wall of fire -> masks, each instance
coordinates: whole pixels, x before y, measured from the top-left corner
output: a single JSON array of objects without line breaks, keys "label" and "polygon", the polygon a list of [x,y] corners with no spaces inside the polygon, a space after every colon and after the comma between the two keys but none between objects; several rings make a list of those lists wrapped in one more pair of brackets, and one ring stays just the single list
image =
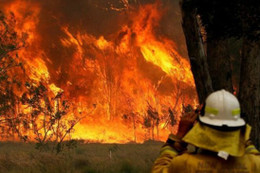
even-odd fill
[{"label": "wall of fire", "polygon": [[[197,101],[195,87],[187,55],[186,47],[181,26],[181,16],[178,1],[163,0],[159,1],[147,0],[83,0],[79,1],[63,0],[47,0],[43,1],[31,0],[5,0],[0,2],[0,8],[7,16],[13,13],[16,21],[15,29],[19,36],[25,38],[25,46],[17,52],[21,58],[30,77],[36,82],[45,81],[54,94],[62,90],[65,96],[75,107],[70,113],[85,115],[79,124],[75,126],[75,130],[71,137],[103,142],[127,142],[135,140],[139,142],[149,139],[164,140],[170,131],[176,132],[178,121],[183,111],[183,106],[191,105],[196,107]],[[171,123],[170,111],[174,116],[176,123]]]}]

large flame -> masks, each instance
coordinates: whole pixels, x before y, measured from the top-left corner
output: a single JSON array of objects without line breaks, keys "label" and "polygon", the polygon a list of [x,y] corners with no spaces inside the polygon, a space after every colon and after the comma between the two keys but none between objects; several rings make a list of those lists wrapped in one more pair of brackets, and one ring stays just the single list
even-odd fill
[{"label": "large flame", "polygon": [[[24,63],[26,71],[35,82],[45,81],[54,95],[64,90],[66,97],[77,108],[76,113],[87,116],[76,126],[71,138],[103,142],[118,142],[123,143],[135,140],[139,142],[152,138],[159,140],[164,140],[170,131],[176,132],[178,122],[172,128],[169,123],[168,108],[174,110],[177,122],[181,116],[182,106],[187,104],[196,105],[195,86],[190,68],[189,61],[178,53],[174,41],[156,31],[164,14],[161,5],[158,1],[154,3],[130,7],[127,1],[123,1],[123,8],[111,6],[105,10],[117,11],[117,15],[127,15],[127,22],[122,22],[119,29],[112,33],[98,36],[87,32],[81,28],[60,22],[59,31],[60,35],[55,37],[54,44],[51,39],[48,46],[43,44],[48,38],[43,37],[39,31],[40,15],[43,7],[36,1],[28,1],[16,0],[5,4],[3,9],[6,14],[12,12],[17,20],[16,31],[21,37],[26,37],[26,47],[17,51]],[[158,122],[152,121],[153,127],[145,127],[144,123],[149,113],[148,109],[157,115]],[[55,50],[60,53],[60,61],[54,58]],[[75,114],[75,109],[70,111],[70,115]],[[58,16],[52,15],[53,19],[58,20]]]}]

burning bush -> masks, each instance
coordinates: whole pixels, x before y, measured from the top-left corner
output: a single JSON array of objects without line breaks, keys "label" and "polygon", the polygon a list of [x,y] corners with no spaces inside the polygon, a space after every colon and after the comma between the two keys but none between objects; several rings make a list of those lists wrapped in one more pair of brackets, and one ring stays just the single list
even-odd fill
[{"label": "burning bush", "polygon": [[37,141],[37,148],[42,148],[50,142],[55,142],[56,152],[60,152],[63,146],[62,144],[65,139],[68,139],[68,135],[72,132],[74,127],[84,116],[68,116],[69,106],[69,102],[62,97],[63,91],[55,86],[32,80],[26,73],[16,50],[24,48],[23,47],[24,38],[20,38],[13,29],[15,24],[15,19],[12,13],[9,18],[5,17],[3,13],[0,13],[0,117],[1,137],[6,140],[11,138],[15,140],[22,139],[25,141]]}]

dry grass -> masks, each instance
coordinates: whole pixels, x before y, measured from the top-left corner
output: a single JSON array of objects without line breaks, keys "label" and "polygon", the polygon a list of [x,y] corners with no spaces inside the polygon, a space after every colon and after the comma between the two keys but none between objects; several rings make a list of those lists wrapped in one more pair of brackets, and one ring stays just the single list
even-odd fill
[{"label": "dry grass", "polygon": [[70,150],[57,155],[49,151],[40,152],[35,149],[35,145],[31,144],[7,142],[0,142],[0,173],[143,173],[150,172],[150,169],[155,159],[158,155],[162,143],[158,142],[149,142],[142,144],[78,144],[76,148]]}]

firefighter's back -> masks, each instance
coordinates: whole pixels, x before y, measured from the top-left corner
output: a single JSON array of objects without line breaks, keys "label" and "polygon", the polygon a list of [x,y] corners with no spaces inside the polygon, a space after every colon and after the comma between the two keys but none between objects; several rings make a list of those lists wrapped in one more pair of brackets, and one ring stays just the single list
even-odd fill
[{"label": "firefighter's back", "polygon": [[244,156],[240,157],[233,157],[229,156],[227,160],[225,160],[221,158],[211,154],[191,154],[187,153],[182,155],[181,155],[174,158],[171,163],[169,169],[169,173],[260,173],[260,155],[250,154],[245,154]]}]

